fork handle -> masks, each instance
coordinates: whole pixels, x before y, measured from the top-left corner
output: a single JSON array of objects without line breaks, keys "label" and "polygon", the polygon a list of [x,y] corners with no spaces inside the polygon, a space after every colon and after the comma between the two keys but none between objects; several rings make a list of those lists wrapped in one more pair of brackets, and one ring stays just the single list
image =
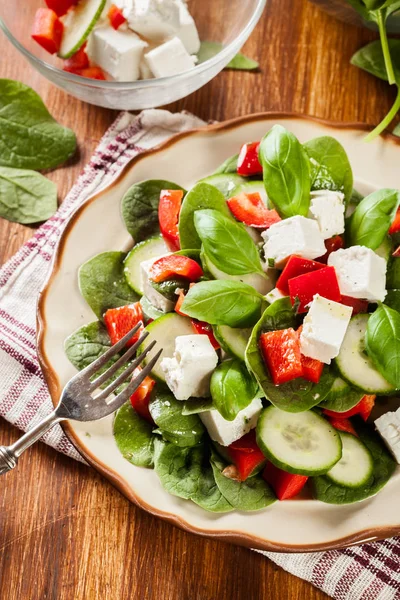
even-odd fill
[{"label": "fork handle", "polygon": [[57,423],[63,420],[53,411],[37,425],[23,435],[13,444],[9,446],[0,446],[0,475],[6,473],[14,468],[17,464],[19,458],[23,452],[37,441],[50,429]]}]

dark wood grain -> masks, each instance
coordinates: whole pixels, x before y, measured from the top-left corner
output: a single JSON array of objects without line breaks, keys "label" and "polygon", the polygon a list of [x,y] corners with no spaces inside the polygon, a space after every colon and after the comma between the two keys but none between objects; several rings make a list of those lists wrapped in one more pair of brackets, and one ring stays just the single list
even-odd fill
[{"label": "dark wood grain", "polygon": [[[0,598],[10,600],[126,600],[241,600],[276,599],[320,600],[326,596],[308,584],[280,570],[263,557],[251,551],[187,534],[137,509],[92,470],[60,455],[40,443],[24,456],[17,471],[1,479],[0,510]],[[201,90],[182,101],[171,106],[172,110],[189,110],[203,118],[221,120],[263,110],[300,112],[342,122],[362,121],[372,125],[382,118],[392,101],[391,93],[384,84],[349,65],[351,54],[364,43],[375,37],[373,33],[334,21],[306,0],[270,0],[266,11],[244,51],[260,61],[262,67],[259,73],[224,72]],[[116,113],[84,104],[53,87],[31,69],[3,37],[0,41],[0,76],[21,80],[30,85],[40,93],[52,113],[59,121],[75,130],[79,141],[79,155],[68,164],[49,175],[58,185],[60,202],[68,191],[107,127],[116,118]],[[32,234],[32,229],[0,220],[0,264],[10,257]],[[3,421],[0,425],[1,443],[10,443],[17,438],[19,432]]]}]

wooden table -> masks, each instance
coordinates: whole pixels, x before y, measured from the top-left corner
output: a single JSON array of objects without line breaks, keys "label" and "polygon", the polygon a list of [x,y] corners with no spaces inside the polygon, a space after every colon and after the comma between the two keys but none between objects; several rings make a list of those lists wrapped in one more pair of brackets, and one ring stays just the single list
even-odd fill
[{"label": "wooden table", "polygon": [[[0,510],[0,598],[10,600],[227,600],[283,599],[319,600],[327,597],[309,584],[280,570],[262,556],[245,549],[187,534],[137,509],[93,470],[64,457],[42,444],[37,444],[21,461],[18,471],[1,479]],[[270,0],[266,11],[245,49],[247,54],[259,60],[262,68],[261,73],[224,72],[201,90],[169,108],[173,110],[190,110],[202,118],[221,120],[258,111],[293,111],[336,121],[375,123],[382,118],[392,101],[391,94],[384,83],[378,81],[349,65],[351,54],[364,43],[375,37],[373,33],[334,21],[306,0]],[[77,133],[80,151],[71,162],[49,175],[58,184],[60,200],[67,193],[106,129],[116,117],[116,112],[83,104],[50,85],[29,66],[2,36],[0,42],[0,76],[21,80],[38,91],[56,119]],[[0,264],[9,258],[32,234],[32,229],[0,220]],[[12,443],[20,433],[3,421],[0,425],[1,443]]]}]

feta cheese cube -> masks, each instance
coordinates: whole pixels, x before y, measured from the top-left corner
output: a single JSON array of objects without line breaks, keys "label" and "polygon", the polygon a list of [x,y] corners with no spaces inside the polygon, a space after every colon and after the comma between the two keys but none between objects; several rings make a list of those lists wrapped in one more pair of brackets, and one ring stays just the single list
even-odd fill
[{"label": "feta cheese cube", "polygon": [[216,409],[200,413],[199,415],[211,438],[213,440],[224,446],[228,446],[256,427],[257,421],[262,408],[262,404],[261,399],[254,399],[246,408],[239,412],[235,419],[232,421],[225,420]]},{"label": "feta cheese cube", "polygon": [[375,420],[375,425],[378,431],[389,450],[393,455],[397,462],[400,464],[400,408],[395,412],[388,412]]},{"label": "feta cheese cube", "polygon": [[165,375],[166,383],[174,395],[177,400],[186,400],[192,397],[206,397],[210,395],[210,382],[211,376],[218,362],[218,356],[211,343],[207,335],[201,335],[196,334],[192,335],[178,336],[175,341],[175,349],[174,356],[170,358],[165,357],[160,364],[161,368]]},{"label": "feta cheese cube", "polygon": [[147,43],[140,39],[136,34],[131,31],[124,31],[116,30],[112,27],[108,25],[101,27],[97,27],[90,35],[87,47],[87,53],[91,61],[100,67],[117,81],[136,81],[139,77],[139,67],[142,57],[144,48],[147,48]]},{"label": "feta cheese cube", "polygon": [[278,288],[275,288],[265,295],[266,300],[271,304],[276,301],[283,298],[287,297],[286,295],[281,292]]},{"label": "feta cheese cube", "polygon": [[149,79],[153,78],[153,74],[149,66],[148,65],[144,55],[139,66],[140,79]]},{"label": "feta cheese cube", "polygon": [[141,275],[141,285],[144,294],[154,307],[164,312],[170,312],[174,309],[175,303],[168,299],[159,292],[151,285],[149,276],[149,272],[151,267],[153,263],[162,256],[159,256],[142,262],[140,265]]},{"label": "feta cheese cube", "polygon": [[182,42],[177,36],[173,38],[150,51],[145,55],[145,59],[154,76],[157,77],[165,77],[175,75],[191,69],[195,64],[194,60],[186,50]]},{"label": "feta cheese cube", "polygon": [[373,302],[383,301],[386,295],[386,271],[387,265],[385,260],[369,248],[362,246],[353,246],[346,249],[340,249],[330,254],[328,261],[328,265],[335,268],[340,290],[343,295],[356,298],[363,299]]},{"label": "feta cheese cube", "polygon": [[122,9],[123,14],[127,21],[130,28],[137,33],[152,41],[162,42],[167,38],[176,34],[180,27],[180,11],[179,7],[174,0],[117,0],[117,6]]},{"label": "feta cheese cube", "polygon": [[304,320],[303,327],[300,337],[300,348],[303,355],[320,361],[329,364],[339,353],[352,313],[352,308],[328,299],[316,294],[313,299],[309,311]]},{"label": "feta cheese cube", "polygon": [[264,249],[266,261],[269,259],[274,259],[277,265],[282,264],[290,255],[295,254],[310,259],[314,259],[325,254],[326,250],[323,237],[316,221],[302,216],[294,216],[274,224],[267,230],[261,234],[265,242]]},{"label": "feta cheese cube", "polygon": [[178,5],[179,13],[179,28],[176,32],[176,36],[181,40],[186,49],[189,54],[197,54],[200,48],[200,40],[195,22],[189,11],[187,6],[184,0],[176,0],[176,4]]},{"label": "feta cheese cube", "polygon": [[335,235],[342,234],[345,230],[344,211],[345,213],[344,194],[340,192],[327,190],[311,191],[311,199],[309,211],[309,217],[316,220],[324,239],[332,238]]}]

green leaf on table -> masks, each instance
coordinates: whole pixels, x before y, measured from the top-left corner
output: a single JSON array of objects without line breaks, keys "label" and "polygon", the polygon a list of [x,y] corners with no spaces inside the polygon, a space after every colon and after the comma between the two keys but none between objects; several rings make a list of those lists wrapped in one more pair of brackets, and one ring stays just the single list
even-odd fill
[{"label": "green leaf on table", "polygon": [[219,411],[223,418],[229,421],[233,421],[241,410],[245,409],[257,395],[259,391],[258,384],[241,360],[236,359],[229,359],[219,364],[214,371],[211,378],[210,389],[214,407]]},{"label": "green leaf on table", "polygon": [[[220,52],[224,47],[224,45],[220,43],[205,40],[201,42],[200,48],[197,54],[198,64],[200,64],[212,58]],[[254,70],[259,68],[259,63],[256,61],[240,53],[239,53],[226,65],[225,69],[246,70]]]},{"label": "green leaf on table", "polygon": [[343,147],[335,138],[328,136],[323,136],[313,139],[307,142],[303,145],[310,159],[311,175],[311,190],[324,190],[339,191],[344,193],[346,203],[350,200],[352,194],[353,184],[353,178],[352,169],[347,154]]},{"label": "green leaf on table", "polygon": [[181,447],[192,446],[199,444],[204,434],[204,427],[197,414],[183,415],[184,403],[175,399],[174,395],[170,392],[159,389],[156,387],[152,393],[149,404],[149,408],[151,416],[161,432],[163,439],[176,445]]},{"label": "green leaf on table", "polygon": [[115,441],[123,457],[134,465],[142,467],[153,467],[153,452],[155,435],[152,432],[152,426],[138,415],[128,402],[120,408],[115,416],[113,430]]},{"label": "green leaf on table", "polygon": [[395,216],[400,203],[400,193],[398,190],[386,189],[382,189],[374,192],[368,196],[361,200],[351,217],[347,227],[347,233],[349,245],[362,245],[375,250],[381,245],[387,235],[391,224]]},{"label": "green leaf on table", "polygon": [[369,316],[365,340],[367,353],[382,376],[397,389],[400,389],[400,313],[386,305],[380,305],[375,312]]},{"label": "green leaf on table", "polygon": [[[0,216],[10,221],[25,224],[31,224],[45,221],[55,213],[57,209],[57,188],[55,184],[40,174],[32,170],[18,169],[0,166]],[[1,125],[0,127],[0,137],[1,135]]]},{"label": "green leaf on table", "polygon": [[29,87],[19,82],[7,79],[0,79],[0,165],[21,169],[43,170],[53,168],[63,163],[75,152],[76,146],[75,134],[69,129],[58,124],[50,114],[38,94]]},{"label": "green leaf on table", "polygon": [[[351,58],[351,64],[365,71],[382,80],[388,81],[388,77],[385,64],[385,61],[380,40],[375,40],[357,51]],[[388,42],[391,54],[396,81],[400,83],[400,39],[389,39]]]}]

